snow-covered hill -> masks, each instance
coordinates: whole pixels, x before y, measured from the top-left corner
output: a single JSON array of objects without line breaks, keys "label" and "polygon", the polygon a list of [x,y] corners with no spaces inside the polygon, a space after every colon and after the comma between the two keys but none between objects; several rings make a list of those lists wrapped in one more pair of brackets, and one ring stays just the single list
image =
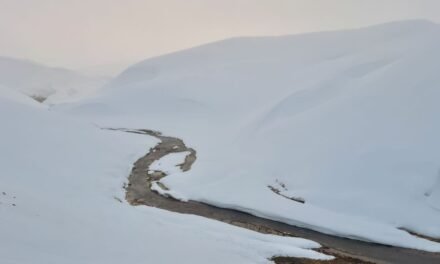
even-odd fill
[{"label": "snow-covered hill", "polygon": [[93,94],[104,85],[107,79],[99,77],[91,77],[80,74],[76,72],[60,68],[53,68],[34,63],[29,61],[5,57],[0,57],[0,85],[9,87],[41,101],[45,99],[48,104],[64,102],[75,101]]},{"label": "snow-covered hill", "polygon": [[0,262],[5,264],[90,263],[176,263],[183,260],[188,263],[265,263],[274,255],[288,255],[317,258],[326,257],[309,249],[319,245],[307,240],[264,235],[195,216],[175,214],[150,207],[133,207],[124,202],[124,191],[122,187],[134,161],[156,143],[156,139],[125,133],[102,130],[95,126],[49,111],[47,107],[11,89],[0,87],[0,119],[2,123],[0,136]]},{"label": "snow-covered hill", "polygon": [[[55,108],[105,125],[162,130],[166,134],[183,138],[188,145],[197,149],[199,158],[190,173],[166,177],[163,183],[181,196],[225,207],[240,209],[258,215],[341,236],[431,251],[440,251],[440,245],[408,234],[400,228],[435,237],[440,237],[440,190],[439,186],[440,128],[440,76],[438,72],[440,65],[440,25],[425,21],[405,21],[359,29],[277,37],[235,38],[147,60],[131,67],[108,85],[100,97],[77,104]],[[304,205],[284,197],[305,199]],[[282,195],[275,194],[272,189],[278,189]]]}]

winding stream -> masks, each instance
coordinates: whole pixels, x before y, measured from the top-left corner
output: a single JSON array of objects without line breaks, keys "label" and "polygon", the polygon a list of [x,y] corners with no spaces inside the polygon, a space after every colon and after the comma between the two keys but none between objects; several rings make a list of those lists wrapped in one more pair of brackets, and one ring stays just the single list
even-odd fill
[{"label": "winding stream", "polygon": [[[271,220],[258,217],[236,210],[221,208],[194,201],[183,202],[163,196],[151,190],[152,183],[158,181],[167,175],[162,172],[149,170],[150,165],[155,161],[171,153],[188,152],[184,162],[179,165],[182,171],[189,171],[196,158],[196,151],[186,146],[182,140],[174,137],[164,136],[159,132],[145,129],[134,130],[126,129],[108,129],[113,130],[146,135],[155,137],[161,141],[145,155],[135,162],[131,173],[128,179],[128,183],[125,187],[126,193],[126,199],[132,206],[143,205],[159,208],[178,213],[198,215],[262,233],[266,233],[284,236],[300,237],[318,242],[324,247],[317,251],[337,257],[332,261],[323,261],[307,260],[285,257],[272,258],[277,264],[300,263],[374,263],[381,264],[386,263],[409,264],[440,264],[440,254],[431,253],[409,249],[388,246],[354,240],[328,235],[311,230],[294,226]],[[159,185],[162,189],[167,190],[166,186]]]}]

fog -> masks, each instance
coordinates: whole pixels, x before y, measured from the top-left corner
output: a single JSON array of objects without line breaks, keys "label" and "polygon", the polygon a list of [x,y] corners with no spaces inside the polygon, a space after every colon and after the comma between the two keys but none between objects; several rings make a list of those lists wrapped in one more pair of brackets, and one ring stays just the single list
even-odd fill
[{"label": "fog", "polygon": [[296,33],[358,27],[390,21],[408,19],[428,19],[440,23],[440,1],[436,0],[272,0],[109,0],[0,0],[0,55],[30,59],[45,64],[108,74],[113,74],[129,64],[146,58],[208,42],[235,36],[296,34]]}]

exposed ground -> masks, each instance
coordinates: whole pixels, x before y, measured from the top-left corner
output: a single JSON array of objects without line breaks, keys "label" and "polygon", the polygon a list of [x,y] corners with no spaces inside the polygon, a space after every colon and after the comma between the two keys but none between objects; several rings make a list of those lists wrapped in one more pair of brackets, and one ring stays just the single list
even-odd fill
[{"label": "exposed ground", "polygon": [[[196,151],[186,146],[182,140],[174,137],[163,136],[160,132],[149,130],[109,129],[120,131],[147,135],[158,138],[160,142],[145,155],[135,162],[126,187],[126,199],[132,206],[143,205],[155,207],[178,213],[198,215],[262,233],[305,238],[320,243],[323,247],[317,251],[337,257],[330,261],[320,261],[279,256],[272,259],[276,264],[310,264],[317,263],[340,264],[367,264],[372,263],[381,264],[385,263],[408,264],[440,264],[440,254],[429,253],[415,250],[393,247],[343,238],[329,235],[306,229],[258,217],[239,211],[215,207],[210,205],[194,201],[184,202],[160,195],[151,190],[152,183],[166,176],[163,172],[149,170],[150,164],[170,153],[189,152],[180,168],[184,171],[189,171],[196,158]],[[162,189],[167,190],[167,186],[159,185]],[[305,202],[298,199],[297,202]]]},{"label": "exposed ground", "polygon": [[435,238],[420,234],[411,230],[401,227],[403,228],[399,228],[399,229],[409,233],[410,234],[414,236],[428,240],[435,242],[440,243],[440,238]]},{"label": "exposed ground", "polygon": [[42,103],[47,99],[47,97],[36,95],[31,95],[30,97],[36,101]]}]

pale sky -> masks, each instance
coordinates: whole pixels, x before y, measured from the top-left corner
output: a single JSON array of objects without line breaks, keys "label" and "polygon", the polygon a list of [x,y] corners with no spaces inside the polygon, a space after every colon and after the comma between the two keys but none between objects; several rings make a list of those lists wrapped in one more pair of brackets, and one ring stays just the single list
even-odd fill
[{"label": "pale sky", "polygon": [[146,58],[212,41],[235,36],[291,34],[305,32],[358,27],[396,20],[413,19],[427,19],[440,23],[440,0],[0,0],[0,55],[29,59],[49,65],[78,69],[91,69],[101,65],[126,65]]}]

